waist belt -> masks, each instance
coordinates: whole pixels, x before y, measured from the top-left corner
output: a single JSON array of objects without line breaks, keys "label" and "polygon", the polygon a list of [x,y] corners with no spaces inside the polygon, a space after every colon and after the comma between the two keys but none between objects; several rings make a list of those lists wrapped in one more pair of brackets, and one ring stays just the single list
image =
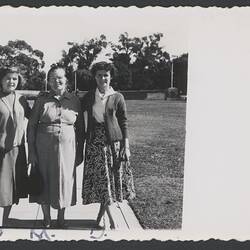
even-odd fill
[{"label": "waist belt", "polygon": [[39,124],[38,125],[38,132],[52,132],[50,133],[56,132],[60,130],[74,130],[74,128],[73,124],[61,123],[53,123],[51,124],[41,123]]}]

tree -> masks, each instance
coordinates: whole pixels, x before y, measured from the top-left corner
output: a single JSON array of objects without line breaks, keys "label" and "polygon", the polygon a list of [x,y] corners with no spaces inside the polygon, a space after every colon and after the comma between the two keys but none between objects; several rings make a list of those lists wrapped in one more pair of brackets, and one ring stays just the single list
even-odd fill
[{"label": "tree", "polygon": [[138,56],[133,64],[134,76],[136,80],[134,81],[135,88],[140,89],[142,88],[147,89],[160,89],[164,88],[166,80],[165,77],[168,73],[170,69],[168,62],[170,58],[168,53],[162,50],[164,49],[159,45],[160,41],[163,36],[163,33],[156,33],[151,35],[142,37],[141,39],[135,38],[139,41],[140,40],[142,45],[140,47],[141,49],[137,52]]},{"label": "tree", "polygon": [[[160,44],[163,34],[161,33],[155,33],[147,36],[139,37],[129,37],[128,33],[126,32],[119,36],[119,39],[117,43],[112,43],[107,41],[105,36],[103,34],[98,38],[91,39],[80,44],[71,42],[67,43],[70,45],[69,52],[63,51],[62,58],[58,63],[66,68],[66,72],[70,83],[71,89],[74,89],[73,82],[77,80],[77,86],[79,90],[87,90],[92,88],[94,80],[90,73],[89,68],[93,62],[105,47],[106,49],[109,44],[113,52],[110,55],[112,61],[117,69],[117,75],[112,83],[114,87],[120,90],[124,90],[157,89],[162,90],[170,87],[171,81],[171,67],[172,65],[169,54]],[[185,93],[185,76],[185,69],[187,69],[187,61],[184,56],[181,60],[186,66],[183,66],[183,69],[179,71],[177,79],[174,72],[175,80],[180,84],[184,83],[184,84],[181,88]],[[77,66],[77,70],[72,69],[75,63]],[[177,68],[173,70],[178,70]]]},{"label": "tree", "polygon": [[15,66],[19,68],[24,79],[24,82],[22,88],[25,89],[34,89],[39,90],[44,87],[45,79],[45,72],[41,70],[45,64],[43,58],[44,55],[42,51],[36,49],[34,50],[28,43],[23,40],[17,40],[13,41],[9,41],[7,45],[0,45],[0,67],[4,67]]},{"label": "tree", "polygon": [[[89,69],[93,61],[97,58],[98,54],[102,51],[102,49],[107,47],[108,43],[105,36],[102,35],[98,38],[94,38],[87,41],[84,41],[80,44],[72,42],[67,42],[70,47],[67,53],[64,49],[63,51],[62,58],[58,63],[59,64],[66,68],[66,73],[70,83],[70,88],[73,89],[73,85],[75,78],[76,73],[77,87],[81,90],[85,90],[89,89],[92,81],[91,76]],[[77,70],[74,74],[73,63],[77,63]]]},{"label": "tree", "polygon": [[129,38],[129,36],[127,32],[124,33],[119,36],[118,44],[111,44],[111,48],[112,48],[114,52],[113,57],[117,57],[119,54],[120,59],[123,63],[127,65],[131,64],[134,59],[138,57],[138,53],[141,49],[143,44],[139,38]]},{"label": "tree", "polygon": [[133,89],[133,73],[131,65],[135,61],[142,46],[141,40],[136,38],[130,38],[127,32],[125,32],[119,36],[118,44],[111,43],[111,47],[113,51],[113,62],[117,69],[117,79],[116,77],[117,88],[123,90]]},{"label": "tree", "polygon": [[132,88],[133,83],[132,82],[132,74],[130,68],[129,70],[129,65],[126,64],[121,61],[117,58],[113,58],[113,62],[117,70],[117,75],[113,81],[112,84],[115,89],[123,90],[127,90]]},{"label": "tree", "polygon": [[132,73],[130,69],[130,58],[127,54],[123,53],[119,54],[120,53],[116,52],[114,53],[113,54],[113,58],[111,59],[113,62],[113,63],[117,70],[117,75],[115,79],[114,80],[113,86],[118,89],[121,90],[131,89],[133,84],[132,81]]},{"label": "tree", "polygon": [[40,71],[36,70],[37,71],[34,71],[32,75],[30,77],[28,81],[28,84],[25,89],[34,90],[45,90],[45,85],[46,73],[44,71]]},{"label": "tree", "polygon": [[[126,32],[120,35],[119,38],[118,44],[113,44],[112,48],[114,52],[113,55],[113,60],[115,64],[123,65],[122,70],[123,71],[119,70],[119,74],[127,76],[127,86],[124,82],[118,82],[118,87],[124,89],[146,89],[165,88],[166,79],[164,79],[169,73],[170,69],[169,62],[169,54],[163,50],[163,48],[159,45],[160,41],[163,36],[163,33],[157,33],[147,36],[141,38],[137,37],[131,38],[129,36]],[[130,73],[125,74],[124,69],[126,68]]]},{"label": "tree", "polygon": [[186,95],[187,93],[187,80],[188,62],[188,55],[189,54],[185,53],[183,54],[174,60],[174,68],[173,66],[174,72],[174,85],[177,89],[178,87],[179,94]]}]

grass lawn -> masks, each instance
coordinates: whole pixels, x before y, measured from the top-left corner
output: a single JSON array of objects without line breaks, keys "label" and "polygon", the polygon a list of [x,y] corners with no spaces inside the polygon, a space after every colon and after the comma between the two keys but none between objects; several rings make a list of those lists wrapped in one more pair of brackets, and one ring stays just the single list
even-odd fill
[{"label": "grass lawn", "polygon": [[131,152],[131,164],[134,169],[134,178],[136,193],[137,196],[130,204],[141,224],[146,229],[176,229],[181,228],[182,218],[183,179],[184,155],[185,133],[185,123],[186,105],[184,102],[180,102],[157,100],[127,100],[128,115],[129,121],[129,133]]}]

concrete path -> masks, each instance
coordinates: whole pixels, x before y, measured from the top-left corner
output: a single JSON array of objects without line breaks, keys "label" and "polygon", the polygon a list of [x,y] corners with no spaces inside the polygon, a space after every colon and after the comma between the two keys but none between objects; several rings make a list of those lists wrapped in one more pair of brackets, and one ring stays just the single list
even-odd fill
[{"label": "concrete path", "polygon": [[[110,229],[110,227],[107,215],[104,216],[100,224],[105,227],[105,230],[98,230],[93,228],[94,223],[99,209],[99,204],[81,205],[81,198],[82,172],[82,166],[77,167],[77,204],[67,209],[66,210],[65,217],[69,226],[67,230],[63,230],[65,233],[72,230],[75,231],[75,235],[71,233],[72,239],[77,239],[75,238],[81,231],[81,239],[89,239],[93,238],[93,232],[97,233],[102,236],[109,231],[115,231]],[[9,227],[17,229],[40,229],[40,233],[42,226],[42,215],[41,206],[35,203],[29,203],[27,199],[21,199],[18,205],[14,205],[9,216]],[[116,231],[123,231],[129,233],[129,231],[142,230],[142,228],[126,200],[121,203],[116,203],[112,205],[111,210],[113,214],[117,229]],[[62,234],[57,232],[62,231],[53,227],[56,222],[57,210],[51,209],[52,222],[52,229],[46,230],[48,234],[53,231],[54,239],[59,239]],[[2,209],[0,209],[0,215],[2,219]],[[0,239],[0,240],[4,240],[4,233]],[[4,229],[4,231],[10,231],[13,229]],[[33,238],[40,238],[33,234]],[[46,239],[45,234],[41,239]],[[56,234],[59,237],[55,237]]]}]

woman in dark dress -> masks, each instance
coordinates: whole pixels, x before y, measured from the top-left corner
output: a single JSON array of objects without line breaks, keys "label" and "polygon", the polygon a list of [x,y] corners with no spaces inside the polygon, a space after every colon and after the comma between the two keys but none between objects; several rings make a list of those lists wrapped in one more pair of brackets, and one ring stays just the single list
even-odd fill
[{"label": "woman in dark dress", "polygon": [[96,82],[96,88],[88,92],[84,97],[82,101],[82,108],[84,112],[85,130],[86,145],[85,156],[82,194],[83,204],[100,203],[100,208],[96,222],[97,228],[106,210],[109,218],[111,229],[115,229],[115,222],[110,210],[110,205],[114,202],[132,198],[135,196],[132,176],[130,168],[125,168],[121,167],[121,160],[129,161],[130,154],[128,137],[127,118],[126,106],[124,98],[122,94],[115,91],[110,85],[111,79],[114,73],[114,66],[106,62],[100,62],[93,65],[91,70]]},{"label": "woman in dark dress", "polygon": [[3,226],[7,226],[8,218],[11,208],[13,204],[18,204],[20,198],[27,198],[27,164],[24,143],[24,134],[26,125],[25,118],[29,116],[30,110],[26,99],[15,91],[21,83],[21,76],[16,68],[4,68],[0,70],[0,206],[4,208],[2,223]]}]

